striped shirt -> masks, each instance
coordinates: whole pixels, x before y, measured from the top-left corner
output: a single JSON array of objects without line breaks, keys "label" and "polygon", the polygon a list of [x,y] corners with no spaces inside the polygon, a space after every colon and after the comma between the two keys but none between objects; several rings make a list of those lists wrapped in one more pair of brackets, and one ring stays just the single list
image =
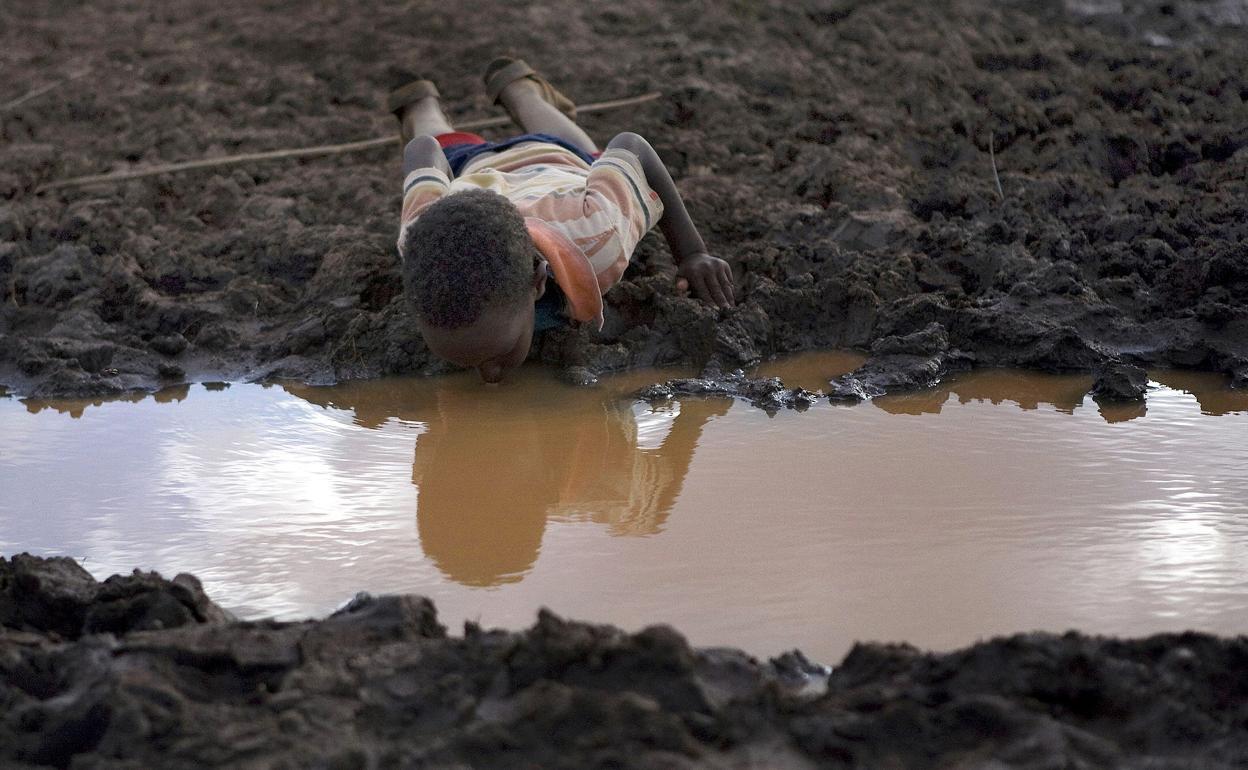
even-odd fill
[{"label": "striped shirt", "polygon": [[405,179],[399,238],[400,255],[406,230],[426,207],[450,193],[472,189],[489,189],[509,199],[523,216],[543,220],[578,246],[590,263],[602,294],[619,281],[638,242],[661,218],[664,208],[657,194],[647,184],[640,160],[634,153],[618,148],[608,149],[591,165],[564,148],[541,142],[527,142],[497,153],[484,155],[470,161],[453,181],[436,167],[412,170]]}]

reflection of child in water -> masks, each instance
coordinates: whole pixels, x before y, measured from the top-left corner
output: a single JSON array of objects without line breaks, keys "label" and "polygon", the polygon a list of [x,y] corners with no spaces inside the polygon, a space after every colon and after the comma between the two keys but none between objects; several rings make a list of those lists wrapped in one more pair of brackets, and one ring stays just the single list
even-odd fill
[{"label": "reflection of child in water", "polygon": [[709,254],[664,164],[647,141],[635,133],[620,133],[602,151],[574,121],[575,105],[523,61],[499,57],[485,69],[486,91],[526,133],[495,144],[452,128],[440,106],[438,90],[430,80],[416,79],[392,91],[387,104],[399,120],[404,147],[404,191],[399,242],[405,287],[426,344],[437,355],[459,365],[476,368],[487,382],[495,382],[527,357],[535,331],[575,321],[602,323],[602,294],[620,279],[638,241],[657,223],[678,262],[678,284],[723,308],[733,303],[733,279],[728,263]]},{"label": "reflection of child in water", "polygon": [[[355,409],[357,424],[377,428],[392,416],[425,423],[426,429],[417,440],[411,478],[418,489],[417,526],[424,553],[451,579],[467,585],[487,586],[519,580],[535,563],[548,519],[586,519],[606,525],[615,534],[638,535],[658,533],[679,493],[707,419],[725,411],[730,402],[714,400],[684,404],[678,413],[643,415],[640,424],[632,409],[591,390],[567,390],[548,409],[534,403],[532,391],[508,388],[484,400],[477,391],[448,384],[437,391],[436,405],[414,403],[412,392],[401,384],[365,383],[358,387],[359,399],[340,388],[331,396],[334,406]],[[330,397],[311,387],[287,386],[288,391],[315,403],[327,404]],[[644,424],[651,415],[662,418],[668,425]],[[667,427],[660,441],[640,434],[661,433]]]},{"label": "reflection of child in water", "polygon": [[536,561],[547,518],[586,518],[606,525],[616,534],[652,534],[659,531],[681,487],[710,408],[726,408],[726,402],[692,404],[673,418],[668,434],[655,450],[638,449],[638,431],[633,412],[626,405],[603,403],[592,413],[577,408],[570,420],[555,421],[555,416],[518,408],[504,399],[481,399],[478,394],[446,391],[417,446],[412,479],[418,486],[418,527],[423,549],[451,579],[470,585],[490,585],[518,580]]}]

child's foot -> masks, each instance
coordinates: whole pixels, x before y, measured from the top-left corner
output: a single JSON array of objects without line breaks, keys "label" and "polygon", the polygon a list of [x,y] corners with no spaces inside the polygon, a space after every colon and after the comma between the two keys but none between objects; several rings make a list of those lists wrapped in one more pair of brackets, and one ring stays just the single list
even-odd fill
[{"label": "child's foot", "polygon": [[424,79],[415,79],[391,91],[387,100],[387,107],[399,121],[402,138],[405,144],[417,135],[426,135],[435,136],[453,131],[450,123],[441,108],[439,91],[431,80]]},{"label": "child's foot", "polygon": [[387,100],[387,109],[402,121],[402,111],[408,106],[430,97],[436,99],[440,98],[440,94],[434,83],[427,79],[414,79],[392,90],[389,94]]},{"label": "child's foot", "polygon": [[496,104],[502,102],[515,122],[520,122],[502,98],[504,90],[520,88],[535,90],[542,100],[553,106],[569,118],[576,119],[576,106],[574,102],[556,89],[523,60],[506,57],[499,57],[492,61],[487,67],[483,78],[489,99]]}]

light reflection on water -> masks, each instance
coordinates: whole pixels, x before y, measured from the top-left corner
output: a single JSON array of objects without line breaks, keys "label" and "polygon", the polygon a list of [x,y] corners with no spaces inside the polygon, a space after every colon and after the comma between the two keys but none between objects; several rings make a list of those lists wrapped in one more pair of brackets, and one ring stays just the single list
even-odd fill
[{"label": "light reflection on water", "polygon": [[[436,601],[445,621],[525,627],[541,605],[570,616],[636,628],[655,621],[673,622],[700,644],[733,644],[763,655],[796,646],[833,661],[856,639],[889,639],[944,649],[990,635],[1037,628],[1127,634],[1193,627],[1225,633],[1245,633],[1248,597],[1248,393],[1227,390],[1219,377],[1160,371],[1145,407],[1102,407],[1087,397],[1089,378],[988,371],[962,376],[929,391],[770,417],[742,403],[690,400],[653,409],[617,397],[656,377],[635,372],[594,390],[564,387],[536,368],[506,387],[486,389],[468,376],[355,383],[334,388],[237,386],[213,391],[197,386],[115,403],[0,401],[0,551],[73,554],[99,577],[136,567],[198,573],[216,600],[245,616],[324,614],[359,590],[424,593]],[[820,355],[767,365],[791,384],[814,387],[855,364],[854,357]]]}]

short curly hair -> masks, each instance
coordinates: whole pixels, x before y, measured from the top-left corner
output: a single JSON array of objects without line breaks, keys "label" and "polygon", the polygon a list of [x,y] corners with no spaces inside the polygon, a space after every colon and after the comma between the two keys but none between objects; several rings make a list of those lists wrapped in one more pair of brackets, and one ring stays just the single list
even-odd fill
[{"label": "short curly hair", "polygon": [[537,252],[518,209],[506,197],[483,189],[457,192],[440,199],[426,208],[406,231],[402,249],[405,292],[420,317],[432,327],[447,329],[461,328],[476,321],[486,308],[518,300],[530,289]]}]

